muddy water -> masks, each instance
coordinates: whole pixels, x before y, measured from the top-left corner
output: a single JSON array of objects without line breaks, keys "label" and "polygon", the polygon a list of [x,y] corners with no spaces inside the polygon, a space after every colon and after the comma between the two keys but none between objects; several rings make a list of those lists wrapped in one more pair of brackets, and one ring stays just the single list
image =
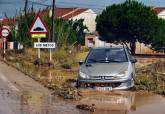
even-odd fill
[{"label": "muddy water", "polygon": [[68,102],[63,101],[63,100],[58,98],[58,97],[50,95],[46,95],[42,93],[34,91],[24,91],[17,93],[14,92],[9,90],[0,90],[0,100],[1,104],[0,109],[0,114],[73,114],[82,114],[86,111],[79,110],[75,108],[75,104]]},{"label": "muddy water", "polygon": [[[36,114],[90,114],[91,112],[76,109],[76,105],[79,104],[85,104],[90,105],[95,104],[96,109],[97,110],[91,114],[165,114],[165,98],[159,95],[152,94],[148,93],[136,92],[124,91],[108,92],[90,91],[86,90],[82,92],[83,98],[79,101],[66,101],[66,105],[60,103],[62,102],[57,97],[53,96],[46,96],[38,95],[42,97],[38,99],[37,100],[36,94],[30,94],[30,99],[29,97],[25,97],[25,98],[28,102],[28,104],[24,104],[26,108],[27,107],[32,107],[29,109],[35,112],[40,112]],[[73,74],[71,73],[67,73],[61,74],[61,72],[57,73],[57,71],[49,71],[47,70],[45,71],[41,69],[36,76],[40,78],[43,78],[43,80],[48,80],[44,83],[50,82],[54,80],[59,81],[64,81],[67,79],[73,78]],[[157,62],[162,61],[159,59],[154,59],[156,58],[152,59],[139,59],[138,65],[136,66],[140,67]],[[25,92],[24,96],[28,96]],[[67,107],[68,108],[63,108],[63,107]],[[66,76],[64,75],[67,74]]]},{"label": "muddy water", "polygon": [[[0,95],[3,96],[3,100],[8,99],[6,102],[13,108],[13,114],[165,114],[165,100],[162,96],[146,93],[138,93],[126,91],[111,92],[85,91],[82,92],[83,98],[79,101],[64,101],[55,96],[42,94],[42,93],[34,91],[22,91],[20,94],[7,91],[1,90]],[[76,104],[86,104],[90,105],[95,104],[96,110],[96,111],[92,113],[87,111],[79,110],[81,109],[76,109]]]},{"label": "muddy water", "polygon": [[[31,85],[32,86],[28,85],[30,86],[24,88],[31,88],[29,89],[23,89],[22,91],[18,92],[14,92],[7,89],[6,90],[2,89],[0,89],[0,100],[1,104],[0,105],[6,104],[8,105],[4,105],[4,109],[9,105],[9,107],[13,107],[12,108],[13,113],[2,113],[5,114],[165,114],[165,99],[161,96],[153,94],[138,92],[140,93],[126,91],[108,92],[90,91],[86,90],[82,92],[82,94],[83,98],[79,101],[72,101],[64,100],[56,96],[54,96],[49,93],[43,92],[43,90],[40,91],[35,88]],[[46,83],[51,82],[55,80],[57,81],[61,81],[65,82],[66,79],[74,78],[73,75],[76,75],[70,72],[60,72],[56,70],[51,71],[43,69],[38,69],[40,70],[36,70],[35,74],[36,78],[41,80],[43,82],[41,83]],[[91,112],[78,109],[76,107],[77,104],[85,104],[90,105],[95,104],[96,110],[95,112]],[[143,60],[142,62],[141,60],[140,64],[144,64]]]},{"label": "muddy water", "polygon": [[165,114],[165,98],[164,98],[161,96],[147,93],[143,93],[127,92],[129,91],[123,92],[123,91],[121,92],[108,92],[106,93],[96,92],[92,94],[92,92],[88,92],[84,94],[84,98],[78,103],[83,104],[88,104],[90,105],[95,104],[96,110],[97,111],[93,113],[96,114]]}]

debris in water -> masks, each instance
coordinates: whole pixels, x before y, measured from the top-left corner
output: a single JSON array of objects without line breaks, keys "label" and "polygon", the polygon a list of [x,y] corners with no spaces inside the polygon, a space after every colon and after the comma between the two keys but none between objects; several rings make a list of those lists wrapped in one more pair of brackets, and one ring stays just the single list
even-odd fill
[{"label": "debris in water", "polygon": [[94,112],[95,112],[95,108],[96,110],[95,105],[96,104],[89,105],[83,104],[79,104],[81,105],[77,105],[76,108],[89,111]]}]

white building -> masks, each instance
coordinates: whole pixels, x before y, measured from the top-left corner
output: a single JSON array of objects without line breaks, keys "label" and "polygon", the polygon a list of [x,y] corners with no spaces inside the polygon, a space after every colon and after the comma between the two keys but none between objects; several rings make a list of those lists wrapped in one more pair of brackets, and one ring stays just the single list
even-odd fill
[{"label": "white building", "polygon": [[154,7],[153,10],[158,16],[160,18],[165,19],[165,7]]},{"label": "white building", "polygon": [[[71,20],[71,19],[73,20],[84,19],[84,25],[86,25],[87,26],[90,33],[92,33],[96,31],[96,24],[95,20],[97,15],[92,9],[83,8],[79,8],[75,7],[77,8],[73,7],[75,8],[56,8],[55,11],[55,17],[58,18],[62,18],[66,20]],[[52,10],[49,10],[49,15],[51,16],[52,12]],[[47,11],[43,11],[43,14],[41,15],[45,15],[45,13],[48,13]]]}]

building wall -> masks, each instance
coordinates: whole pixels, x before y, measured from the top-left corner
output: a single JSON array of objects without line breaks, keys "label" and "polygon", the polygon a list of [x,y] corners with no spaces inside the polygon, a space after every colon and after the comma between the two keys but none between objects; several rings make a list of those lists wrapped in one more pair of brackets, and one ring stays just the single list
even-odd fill
[{"label": "building wall", "polygon": [[[85,38],[85,46],[88,47],[97,47],[110,46],[110,43],[106,43],[105,41],[101,41],[97,35],[86,35]],[[89,43],[90,41],[91,39],[93,42],[93,46],[88,44],[91,44]]]},{"label": "building wall", "polygon": [[[103,41],[99,40],[98,36],[96,35],[86,35],[85,40],[85,47],[101,47],[113,45],[112,43],[107,43]],[[151,45],[146,45],[142,43],[137,42],[136,45],[136,54],[165,54],[161,52],[157,52],[151,49],[150,46]],[[128,42],[128,45],[127,43],[128,47],[130,46]]]},{"label": "building wall", "polygon": [[161,12],[158,14],[159,19],[160,18],[165,19],[165,10]]},{"label": "building wall", "polygon": [[142,43],[137,42],[136,45],[136,54],[165,54],[161,52],[157,52],[151,49],[150,46],[151,45],[146,45]]},{"label": "building wall", "polygon": [[76,16],[75,16],[72,18],[70,18],[74,20],[79,19],[84,19],[84,26],[85,24],[88,28],[90,33],[92,33],[96,31],[96,24],[95,20],[97,15],[93,10],[89,9],[90,10],[87,10],[84,12]]}]

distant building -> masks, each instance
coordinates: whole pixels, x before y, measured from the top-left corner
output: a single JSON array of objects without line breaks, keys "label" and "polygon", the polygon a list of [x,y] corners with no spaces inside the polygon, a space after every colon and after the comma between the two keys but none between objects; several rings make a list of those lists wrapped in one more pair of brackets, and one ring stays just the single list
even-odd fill
[{"label": "distant building", "polygon": [[153,8],[152,8],[154,12],[158,15],[159,18],[165,19],[165,7],[155,7]]},{"label": "distant building", "polygon": [[17,21],[13,18],[3,18],[5,19],[0,19],[0,24],[6,25],[13,24]]},{"label": "distant building", "polygon": [[102,41],[100,40],[98,35],[86,35],[85,38],[85,46],[88,47],[97,47],[110,46],[110,44],[105,42],[106,41]]},{"label": "distant building", "polygon": [[[84,25],[86,25],[87,26],[90,33],[92,33],[96,31],[96,24],[95,20],[97,15],[92,9],[82,8],[75,7],[71,8],[56,8],[55,11],[55,18],[62,18],[66,20],[72,20],[70,19],[74,20],[79,19],[84,19]],[[14,19],[4,18],[6,19],[0,19],[0,24],[3,23],[3,25],[7,25],[11,23],[15,23],[17,21]],[[52,12],[53,11],[49,9],[45,9],[39,13],[41,14],[39,15],[43,16],[47,15],[51,16]]]},{"label": "distant building", "polygon": [[[92,33],[96,31],[96,24],[95,20],[97,15],[92,9],[82,8],[74,7],[76,8],[56,8],[55,11],[55,18],[62,18],[66,20],[72,20],[70,19],[74,20],[79,19],[84,19],[84,25],[86,25],[87,26],[90,33]],[[43,11],[41,15],[44,15],[49,14],[50,16],[52,15],[52,11],[50,10],[45,9],[47,10]]]}]

